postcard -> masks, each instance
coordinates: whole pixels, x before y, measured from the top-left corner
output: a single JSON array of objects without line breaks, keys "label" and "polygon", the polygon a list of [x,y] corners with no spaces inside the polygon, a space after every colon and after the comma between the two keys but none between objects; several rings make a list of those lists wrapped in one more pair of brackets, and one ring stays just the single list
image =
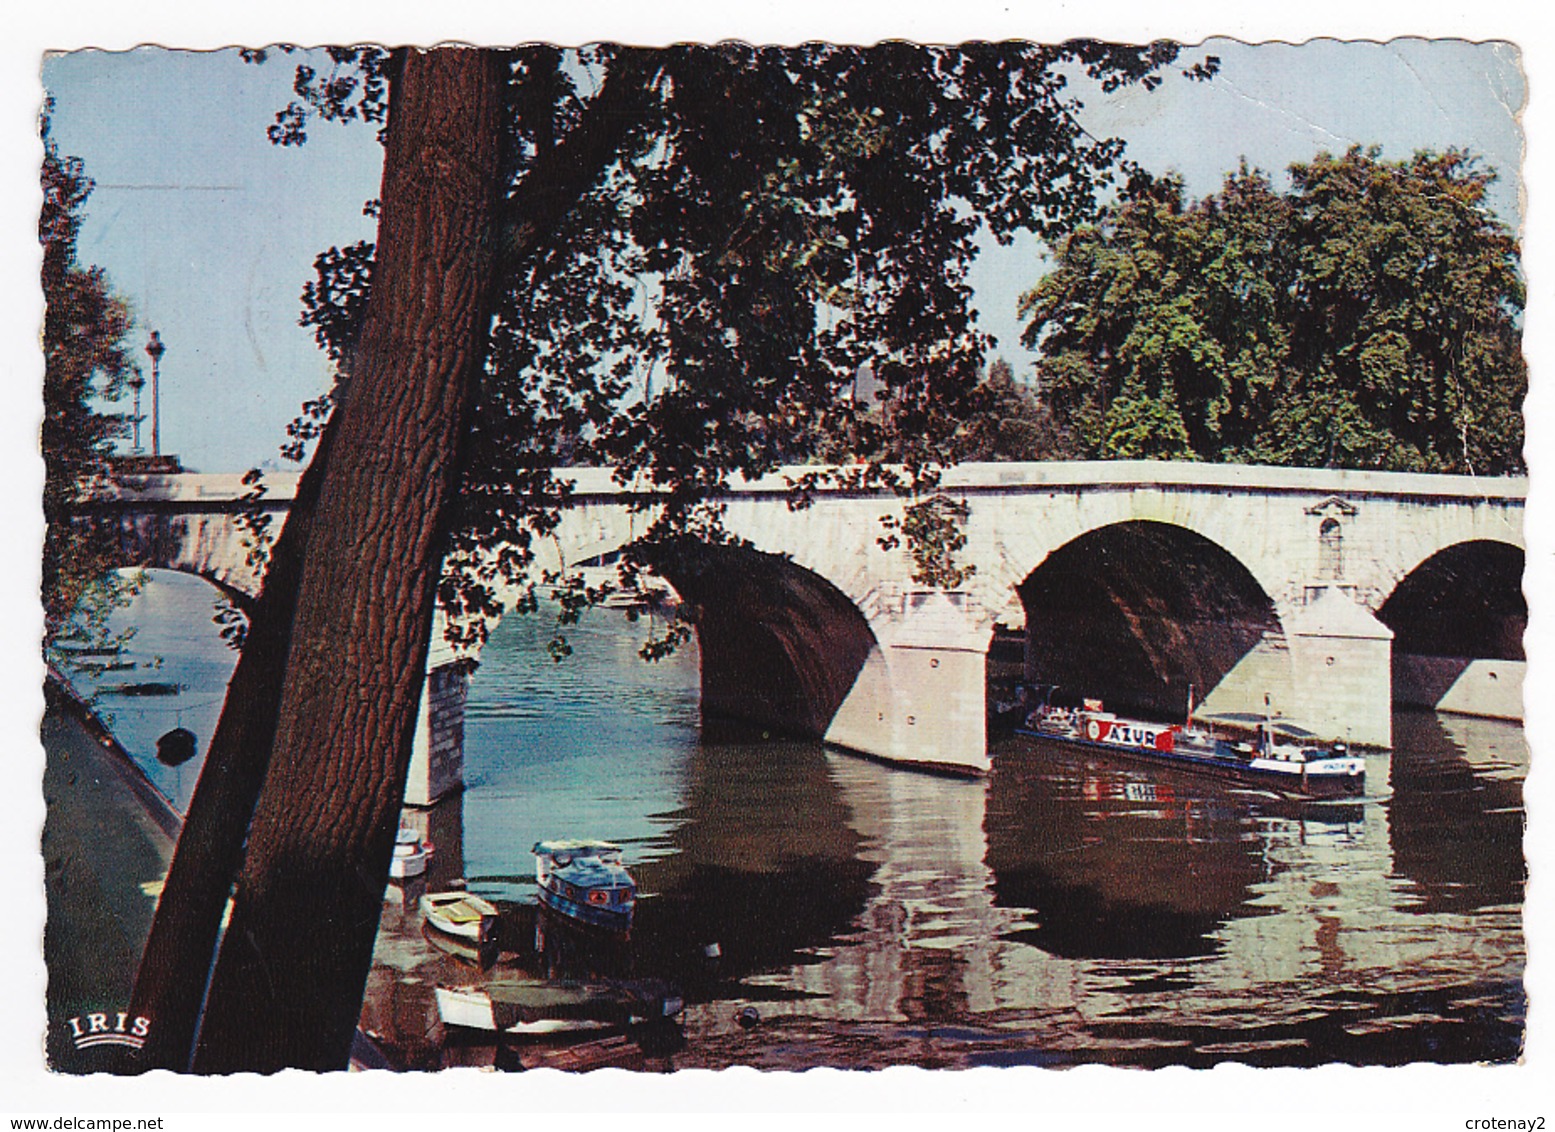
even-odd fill
[{"label": "postcard", "polygon": [[50,1087],[202,1089],[240,1073],[248,1096],[292,1080],[475,1081],[490,1089],[687,1088],[700,1070],[934,1070],[911,1079],[1072,1090],[1122,1068],[1132,1090],[1175,1068],[1331,1073],[1333,1066],[1526,1069],[1530,1017],[1525,723],[1538,717],[1529,660],[1529,366],[1525,352],[1524,45],[1511,38],[1127,38],[1096,36],[613,39],[112,47],[62,39],[40,67],[42,501],[41,866],[32,870],[45,974],[30,1047]]}]

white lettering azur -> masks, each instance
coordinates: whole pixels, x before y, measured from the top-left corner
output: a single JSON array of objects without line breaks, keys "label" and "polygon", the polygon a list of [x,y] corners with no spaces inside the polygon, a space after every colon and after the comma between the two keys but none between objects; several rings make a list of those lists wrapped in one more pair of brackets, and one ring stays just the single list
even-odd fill
[{"label": "white lettering azur", "polygon": [[1121,745],[1153,748],[1157,746],[1157,741],[1160,734],[1159,730],[1115,723],[1113,723],[1106,736],[1108,741]]}]

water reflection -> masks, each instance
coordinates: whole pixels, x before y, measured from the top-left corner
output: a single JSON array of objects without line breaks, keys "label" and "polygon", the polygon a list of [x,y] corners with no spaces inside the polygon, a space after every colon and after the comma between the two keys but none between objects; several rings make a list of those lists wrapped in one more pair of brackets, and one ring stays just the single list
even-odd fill
[{"label": "water reflection", "polygon": [[1527,873],[1522,848],[1524,822],[1522,790],[1527,751],[1522,728],[1506,722],[1414,712],[1395,715],[1396,752],[1393,759],[1393,795],[1386,804],[1392,836],[1394,868],[1413,883],[1413,899],[1407,907],[1419,913],[1467,913],[1486,907],[1521,904]]},{"label": "water reflection", "polygon": [[1010,936],[1056,955],[1074,958],[1182,957],[1213,954],[1220,946],[1213,933],[1236,913],[1257,914],[1252,886],[1267,876],[1268,867],[1252,809],[1233,790],[1211,782],[1154,770],[1147,771],[1040,740],[1013,739],[1002,748],[992,776],[989,812],[989,861],[1000,906],[1026,910],[1022,928]]},{"label": "water reflection", "polygon": [[[436,846],[427,877],[389,888],[362,1021],[413,1066],[464,1065],[487,1055],[441,1028],[431,989],[516,974],[600,974],[674,980],[686,990],[685,1047],[664,1055],[663,1065],[855,1066],[1108,1062],[1132,1065],[1506,1060],[1517,1056],[1524,1026],[1522,787],[1528,755],[1519,726],[1425,714],[1395,716],[1396,751],[1368,756],[1368,796],[1338,803],[1297,806],[1256,790],[1023,738],[995,743],[991,776],[967,781],[896,769],[808,744],[701,728],[695,651],[649,666],[635,656],[644,627],[603,611],[571,633],[575,656],[558,667],[545,658],[543,619],[509,618],[494,635],[470,690],[465,794],[407,818]],[[620,840],[644,894],[630,941],[615,949],[589,946],[537,922],[529,846],[543,837],[584,835]],[[503,954],[493,967],[427,937],[414,898],[460,876],[503,907]],[[146,726],[141,761],[154,776],[183,770],[188,791],[198,759],[172,768],[155,760],[155,738],[180,721],[205,741],[209,728],[186,715],[197,696],[218,705],[225,672],[194,673],[154,631],[151,618],[135,641],[189,686],[172,719]],[[192,637],[215,635],[198,604],[165,615]],[[740,1025],[743,1008],[755,1007],[758,1025]]]},{"label": "water reflection", "polygon": [[667,816],[677,824],[667,840],[670,852],[635,869],[642,891],[634,933],[644,953],[656,952],[660,963],[674,963],[678,976],[700,985],[712,971],[698,961],[713,946],[718,954],[717,979],[724,981],[789,966],[844,931],[863,906],[872,868],[860,855],[860,840],[848,823],[848,811],[830,778],[828,759],[817,744],[781,741],[703,744],[691,758],[684,807]]},{"label": "water reflection", "polygon": [[827,754],[829,777],[848,812],[848,823],[860,839],[859,858],[872,868],[870,897],[847,933],[816,953],[815,960],[794,972],[791,983],[808,995],[824,997],[826,1016],[839,1020],[910,1021],[964,1019],[995,1004],[993,956],[997,933],[989,931],[1004,915],[993,906],[983,829],[988,783],[907,772],[848,755]]}]

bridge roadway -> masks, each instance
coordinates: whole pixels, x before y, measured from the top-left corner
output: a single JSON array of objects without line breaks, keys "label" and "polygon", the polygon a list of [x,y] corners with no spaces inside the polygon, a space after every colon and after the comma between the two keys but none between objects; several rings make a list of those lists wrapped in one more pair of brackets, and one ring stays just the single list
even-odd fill
[{"label": "bridge roadway", "polygon": [[[1525,479],[1122,461],[964,465],[947,471],[938,494],[968,506],[962,561],[976,570],[955,592],[917,586],[908,548],[881,546],[882,516],[903,517],[904,502],[886,493],[822,489],[804,510],[789,507],[785,474],[733,485],[725,498],[725,523],[749,548],[703,547],[659,564],[696,626],[703,663],[703,710],[816,737],[878,758],[978,772],[987,769],[985,718],[991,674],[1062,686],[1122,709],[1172,716],[1193,696],[1204,712],[1272,708],[1330,737],[1389,747],[1394,702],[1521,719]],[[189,571],[238,592],[257,592],[251,514],[262,511],[283,522],[297,475],[272,472],[256,504],[237,475],[149,476],[127,485],[107,508],[119,515],[124,563]],[[541,547],[541,566],[571,568],[603,561],[644,529],[646,486],[617,484],[608,469],[567,469],[577,492],[559,530]],[[416,774],[430,799],[457,784],[464,680],[436,625]],[[989,657],[1014,648],[1010,664]]]}]

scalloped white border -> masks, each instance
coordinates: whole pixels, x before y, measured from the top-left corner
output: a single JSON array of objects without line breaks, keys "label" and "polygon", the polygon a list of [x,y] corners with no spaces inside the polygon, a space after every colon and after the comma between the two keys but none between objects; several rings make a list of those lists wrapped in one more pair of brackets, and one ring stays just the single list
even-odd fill
[{"label": "scalloped white border", "polygon": [[[4,203],[0,460],[5,463],[4,538],[0,540],[0,771],[10,776],[0,794],[0,1031],[0,1117],[164,1115],[166,1129],[274,1129],[280,1120],[330,1128],[573,1119],[543,1115],[612,1112],[634,1123],[725,1125],[760,1117],[717,1117],[713,1113],[878,1112],[919,1128],[929,1113],[1012,1111],[1022,1127],[1193,1129],[1257,1126],[1261,1132],[1311,1127],[1314,1117],[1335,1127],[1459,1129],[1469,1117],[1555,1117],[1537,1082],[1551,1069],[1549,884],[1551,772],[1540,765],[1555,748],[1535,737],[1552,730],[1551,575],[1555,562],[1543,480],[1555,471],[1543,445],[1552,441],[1550,236],[1550,87],[1555,80],[1555,43],[1538,5],[1512,0],[1385,2],[1318,0],[1260,7],[1198,0],[1034,3],[975,0],[751,3],[619,2],[561,5],[390,0],[330,7],[316,0],[241,5],[77,0],[9,12],[0,44]],[[1511,40],[1521,47],[1531,95],[1525,113],[1525,265],[1530,284],[1526,342],[1534,376],[1527,411],[1533,493],[1528,512],[1530,604],[1528,730],[1535,749],[1527,793],[1533,882],[1528,899],[1530,1030],[1525,1062],[1514,1068],[1254,1070],[1226,1066],[1213,1071],[1011,1070],[933,1073],[904,1069],[875,1074],[680,1073],[670,1077],[446,1074],[417,1076],[287,1074],[278,1079],[59,1078],[41,1070],[41,800],[36,789],[41,667],[36,658],[40,464],[36,454],[41,306],[37,291],[38,68],[45,50],[155,42],[187,47],[294,42],[583,42],[605,38],[645,43],[734,37],[757,41],[1005,38],[1058,38],[1079,35],[1126,39],[1166,36],[1189,42],[1221,34],[1249,41],[1418,36]]]}]

